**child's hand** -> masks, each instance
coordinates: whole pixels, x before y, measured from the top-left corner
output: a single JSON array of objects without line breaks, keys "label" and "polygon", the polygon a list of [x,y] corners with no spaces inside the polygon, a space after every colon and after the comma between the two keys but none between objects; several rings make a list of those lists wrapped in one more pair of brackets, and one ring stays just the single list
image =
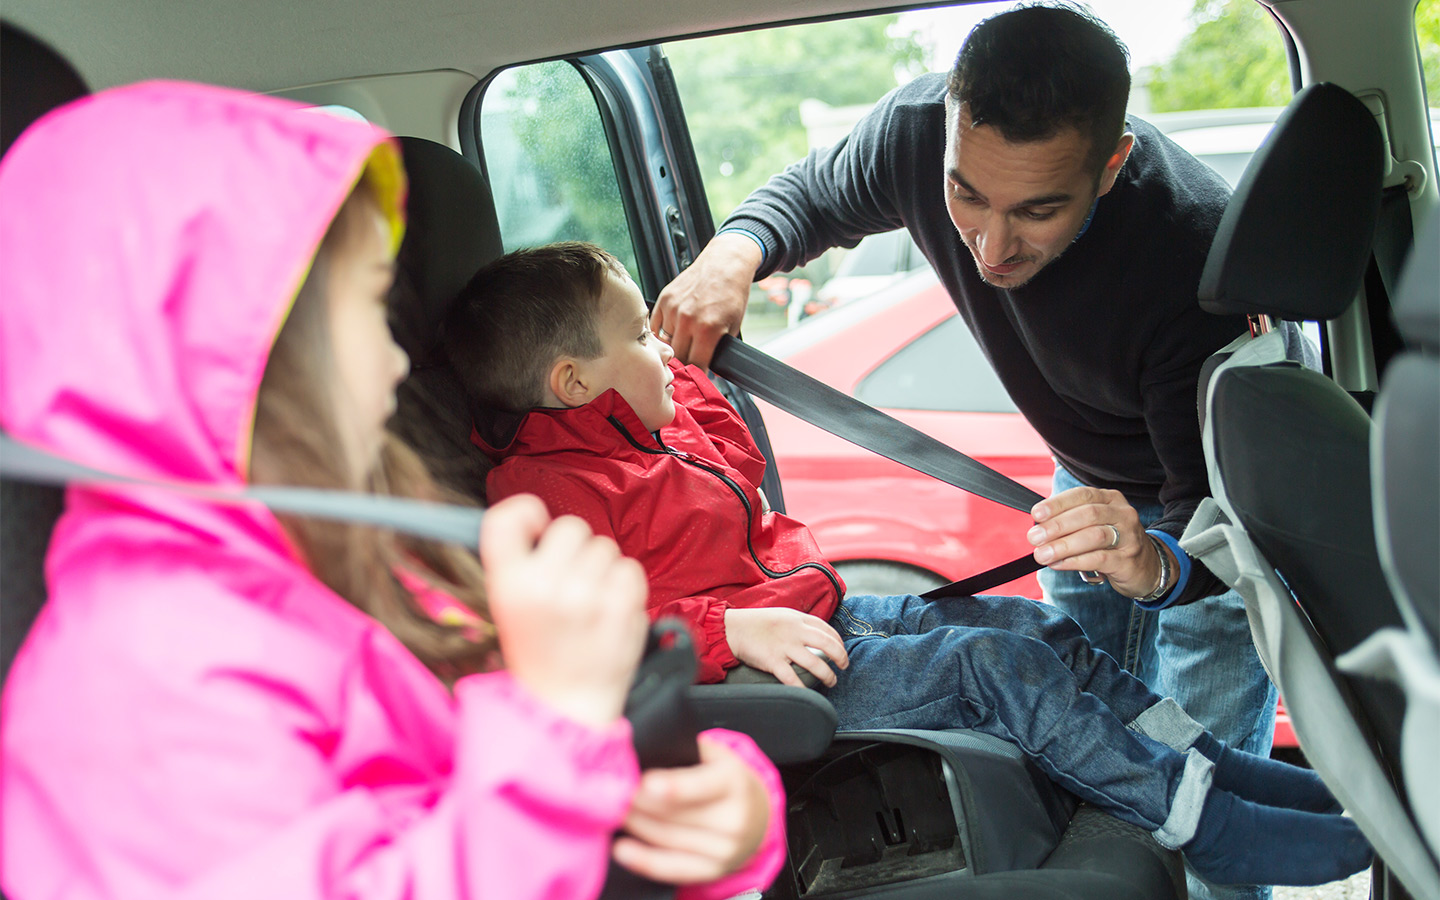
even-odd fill
[{"label": "child's hand", "polygon": [[491,507],[483,521],[479,550],[486,578],[489,605],[507,668],[520,683],[558,712],[582,723],[599,726],[618,718],[644,645],[649,622],[645,613],[646,581],[640,564],[622,556],[613,540],[594,536],[584,521],[571,515],[551,521],[541,500],[522,494]]},{"label": "child's hand", "polygon": [[612,855],[622,866],[657,882],[684,884],[711,881],[742,868],[759,847],[769,823],[769,801],[760,778],[729,748],[703,737],[699,740],[700,764],[687,768],[650,770],[643,774],[623,827],[626,834],[615,841]]},{"label": "child's hand", "polygon": [[790,664],[797,664],[812,673],[826,686],[833,686],[837,680],[831,665],[816,655],[810,648],[823,652],[835,666],[843,669],[848,666],[848,657],[838,633],[823,619],[788,608],[728,609],[725,614],[726,638],[735,657],[746,664],[771,673],[786,685],[804,687]]}]

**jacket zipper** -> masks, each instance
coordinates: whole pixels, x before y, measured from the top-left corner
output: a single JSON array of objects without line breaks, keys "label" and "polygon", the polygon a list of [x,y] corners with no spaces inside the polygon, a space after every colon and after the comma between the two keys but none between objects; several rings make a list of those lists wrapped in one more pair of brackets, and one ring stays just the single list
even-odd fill
[{"label": "jacket zipper", "polygon": [[612,415],[606,418],[634,449],[652,455],[666,455],[714,476],[729,488],[740,501],[746,512],[745,532],[747,548],[753,561],[766,575],[776,579],[791,575],[808,568],[813,568],[821,572],[831,584],[838,601],[843,601],[843,593],[835,576],[824,565],[814,562],[802,563],[784,572],[772,570],[761,561],[754,547],[750,525],[754,512],[741,486],[723,472],[662,445],[659,449],[649,448],[638,442],[617,418]]}]

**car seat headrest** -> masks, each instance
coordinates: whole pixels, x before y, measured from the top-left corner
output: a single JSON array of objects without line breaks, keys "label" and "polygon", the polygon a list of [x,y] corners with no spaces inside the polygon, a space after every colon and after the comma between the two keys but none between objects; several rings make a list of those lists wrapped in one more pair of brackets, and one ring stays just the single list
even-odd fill
[{"label": "car seat headrest", "polygon": [[1433,213],[1416,231],[1416,239],[1394,300],[1394,314],[1399,332],[1412,349],[1435,354],[1440,351],[1440,213]]},{"label": "car seat headrest", "polygon": [[425,363],[436,349],[439,328],[453,299],[479,268],[501,255],[503,251],[492,196],[484,176],[476,166],[449,147],[422,138],[406,137],[399,138],[409,182],[407,234],[399,253],[396,292],[391,323],[397,340],[417,365]]},{"label": "car seat headrest", "polygon": [[1201,277],[1198,294],[1202,309],[1215,314],[1268,314],[1290,320],[1335,318],[1353,302],[1366,270],[1381,199],[1385,150],[1379,128],[1367,107],[1344,88],[1322,82],[1299,91],[1276,122],[1272,132],[1253,157],[1223,215]]},{"label": "car seat headrest", "polygon": [[48,46],[22,30],[6,22],[0,22],[0,154],[4,153],[31,123],[54,108],[88,94],[88,88],[72,66]]}]

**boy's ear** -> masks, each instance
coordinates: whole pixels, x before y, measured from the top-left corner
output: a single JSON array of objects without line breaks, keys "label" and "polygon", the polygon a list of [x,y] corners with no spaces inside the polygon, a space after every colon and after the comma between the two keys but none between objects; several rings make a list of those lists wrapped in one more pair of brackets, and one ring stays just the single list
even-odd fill
[{"label": "boy's ear", "polygon": [[563,406],[572,408],[583,405],[591,400],[588,379],[577,362],[569,358],[561,358],[552,367],[547,384],[552,397]]}]

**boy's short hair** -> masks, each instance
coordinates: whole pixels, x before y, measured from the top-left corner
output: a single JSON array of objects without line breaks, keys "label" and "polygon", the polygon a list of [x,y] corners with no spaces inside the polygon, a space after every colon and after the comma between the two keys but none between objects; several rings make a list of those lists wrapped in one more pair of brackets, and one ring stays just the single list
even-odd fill
[{"label": "boy's short hair", "polygon": [[543,405],[549,371],[559,358],[594,359],[603,354],[595,320],[607,274],[625,275],[625,268],[614,256],[595,245],[582,242],[563,242],[511,252],[479,270],[459,295],[442,329],[445,351],[473,404],[520,413]]}]

